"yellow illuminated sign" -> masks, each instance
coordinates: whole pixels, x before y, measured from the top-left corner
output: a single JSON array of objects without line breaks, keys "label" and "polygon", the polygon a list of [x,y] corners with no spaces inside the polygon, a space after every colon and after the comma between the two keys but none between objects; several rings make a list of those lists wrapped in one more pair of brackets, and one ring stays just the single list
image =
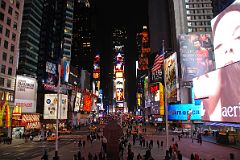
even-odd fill
[{"label": "yellow illuminated sign", "polygon": [[1,107],[0,105],[0,127],[3,127],[3,116],[5,111],[6,111],[5,118],[6,124],[5,122],[5,126],[7,129],[10,125],[10,109],[8,101],[5,101]]},{"label": "yellow illuminated sign", "polygon": [[159,87],[160,93],[159,91],[160,97],[160,106],[159,104],[160,108],[160,115],[164,115],[164,88],[162,83],[159,83]]}]

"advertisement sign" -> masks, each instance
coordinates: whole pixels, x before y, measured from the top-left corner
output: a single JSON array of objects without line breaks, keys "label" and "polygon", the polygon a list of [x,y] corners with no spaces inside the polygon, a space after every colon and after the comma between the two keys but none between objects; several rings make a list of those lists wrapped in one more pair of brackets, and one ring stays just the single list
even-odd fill
[{"label": "advertisement sign", "polygon": [[82,93],[77,92],[75,100],[74,112],[78,112],[79,111],[82,109]]},{"label": "advertisement sign", "polygon": [[180,57],[181,63],[182,77],[183,81],[192,81],[192,79],[198,76],[200,76],[213,70],[214,69],[213,60],[213,50],[211,38],[210,34],[194,34],[188,35],[182,34],[184,35],[180,35],[179,39],[180,49]]},{"label": "advertisement sign", "polygon": [[162,83],[159,83],[159,88],[160,100],[159,104],[161,105],[159,105],[160,109],[160,115],[164,115],[164,87]]},{"label": "advertisement sign", "polygon": [[83,100],[83,110],[86,111],[90,112],[91,110],[92,100],[90,95],[84,95]]},{"label": "advertisement sign", "polygon": [[56,85],[58,81],[57,69],[57,65],[54,63],[48,62],[47,60],[46,65],[46,72],[45,83],[48,84],[52,85]]},{"label": "advertisement sign", "polygon": [[23,127],[24,125],[26,129],[40,129],[41,127],[40,119],[40,115],[38,114],[23,114],[22,116],[22,120],[21,124]]},{"label": "advertisement sign", "polygon": [[[45,94],[44,101],[44,119],[56,119],[57,117],[57,113],[58,99],[58,95],[56,94]],[[60,94],[60,102],[61,102],[59,107],[60,107],[58,111],[58,118],[61,119],[67,119],[68,102],[68,98],[67,95]]]},{"label": "advertisement sign", "polygon": [[64,82],[68,82],[69,78],[70,68],[70,61],[64,61],[64,73],[63,78]]},{"label": "advertisement sign", "polygon": [[201,99],[203,103],[204,116],[203,120],[214,121],[238,122],[240,121],[240,94],[239,80],[240,78],[240,62],[237,62],[219,69],[209,73],[193,79],[194,93],[195,99]]},{"label": "advertisement sign", "polygon": [[166,84],[167,98],[168,102],[173,102],[180,101],[179,91],[178,87],[179,89],[178,78],[177,80],[178,75],[177,58],[177,54],[176,52],[174,53],[166,59],[164,61],[164,69]]},{"label": "advertisement sign", "polygon": [[93,66],[93,79],[99,79],[100,77],[100,56],[101,55],[97,54],[94,59]]},{"label": "advertisement sign", "polygon": [[168,119],[171,120],[201,120],[201,105],[189,104],[175,104],[173,105],[168,105]]},{"label": "advertisement sign", "polygon": [[116,88],[123,88],[124,83],[123,82],[123,78],[118,78],[115,80],[116,86]]},{"label": "advertisement sign", "polygon": [[123,57],[121,54],[122,53],[118,53],[116,57],[116,60],[115,71],[119,72],[117,71],[124,71]]},{"label": "advertisement sign", "polygon": [[17,106],[21,106],[22,108],[22,113],[34,113],[36,112],[36,108],[37,90],[37,83],[36,79],[23,76],[17,75],[16,83],[15,100],[15,105]]},{"label": "advertisement sign", "polygon": [[240,0],[237,0],[224,10],[217,16],[211,21],[212,30],[214,43],[214,51],[216,64],[216,68],[220,68],[238,61],[240,60],[240,37],[239,39],[240,30],[239,25],[240,27],[240,21],[236,20],[240,18]]},{"label": "advertisement sign", "polygon": [[124,91],[123,93],[123,88],[116,88],[116,101],[123,101],[124,99],[124,94],[123,96]]}]

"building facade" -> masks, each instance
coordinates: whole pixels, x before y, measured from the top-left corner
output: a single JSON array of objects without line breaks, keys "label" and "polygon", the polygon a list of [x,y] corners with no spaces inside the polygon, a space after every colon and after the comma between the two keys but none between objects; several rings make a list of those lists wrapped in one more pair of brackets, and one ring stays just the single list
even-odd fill
[{"label": "building facade", "polygon": [[10,103],[10,105],[15,105],[13,104],[14,100],[14,93],[16,77],[16,73],[18,65],[19,49],[19,44],[20,34],[22,22],[22,17],[24,1],[16,0],[15,1],[11,0],[1,0],[0,3],[0,72],[0,102],[4,100],[8,100]]},{"label": "building facade", "polygon": [[27,75],[33,77],[37,77],[38,54],[39,52],[40,33],[42,18],[43,4],[43,0],[25,0],[24,7],[22,23],[22,27],[21,31],[20,42],[19,59],[18,74],[23,75]]}]

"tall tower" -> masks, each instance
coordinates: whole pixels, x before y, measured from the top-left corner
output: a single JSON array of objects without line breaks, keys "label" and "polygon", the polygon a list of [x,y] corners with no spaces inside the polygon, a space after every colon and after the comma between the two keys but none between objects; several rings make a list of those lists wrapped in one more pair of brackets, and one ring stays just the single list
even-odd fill
[{"label": "tall tower", "polygon": [[62,59],[61,63],[64,68],[64,74],[60,76],[62,79],[62,83],[68,83],[69,69],[71,57],[72,32],[73,24],[72,25],[73,16],[73,9],[74,5],[73,0],[60,1],[58,0],[45,0],[43,4],[44,5],[43,9],[42,22],[41,28],[40,39],[38,63],[38,72],[37,70],[38,76],[38,106],[37,108],[39,113],[42,113],[43,108],[42,108],[44,100],[44,93],[56,93],[56,90],[52,89],[57,85],[58,79],[58,71],[57,67],[60,62],[60,59]]},{"label": "tall tower", "polygon": [[74,5],[73,30],[73,34],[72,55],[72,59],[71,64],[80,69],[82,69],[86,70],[91,73],[92,71],[92,67],[94,55],[93,47],[94,37],[93,14],[94,12],[92,4],[90,4],[88,0],[74,0]]},{"label": "tall tower", "polygon": [[14,93],[16,77],[16,72],[18,64],[19,48],[19,44],[20,34],[22,22],[22,17],[24,1],[16,0],[1,0],[0,3],[0,104],[3,100],[7,100],[10,102],[10,106],[13,106],[14,98]]},{"label": "tall tower", "polygon": [[127,36],[126,34],[126,30],[125,28],[115,27],[113,30],[112,36],[113,58],[114,56],[113,63],[113,108],[113,112],[122,112],[127,111],[126,107],[125,92],[125,77],[124,73],[125,69],[124,48],[126,45]]},{"label": "tall tower", "polygon": [[32,77],[37,77],[38,53],[39,54],[40,33],[41,23],[42,19],[43,1],[44,0],[25,0],[24,7],[22,23],[21,35],[20,40],[20,46],[18,74],[31,76]]}]

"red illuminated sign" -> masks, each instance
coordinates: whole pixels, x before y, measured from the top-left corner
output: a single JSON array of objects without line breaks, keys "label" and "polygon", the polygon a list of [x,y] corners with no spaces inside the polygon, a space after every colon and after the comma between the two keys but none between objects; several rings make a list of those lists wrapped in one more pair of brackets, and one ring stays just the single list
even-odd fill
[{"label": "red illuminated sign", "polygon": [[149,90],[150,88],[150,92],[155,93],[158,89],[159,91],[159,85],[153,85],[155,86],[150,86]]}]

